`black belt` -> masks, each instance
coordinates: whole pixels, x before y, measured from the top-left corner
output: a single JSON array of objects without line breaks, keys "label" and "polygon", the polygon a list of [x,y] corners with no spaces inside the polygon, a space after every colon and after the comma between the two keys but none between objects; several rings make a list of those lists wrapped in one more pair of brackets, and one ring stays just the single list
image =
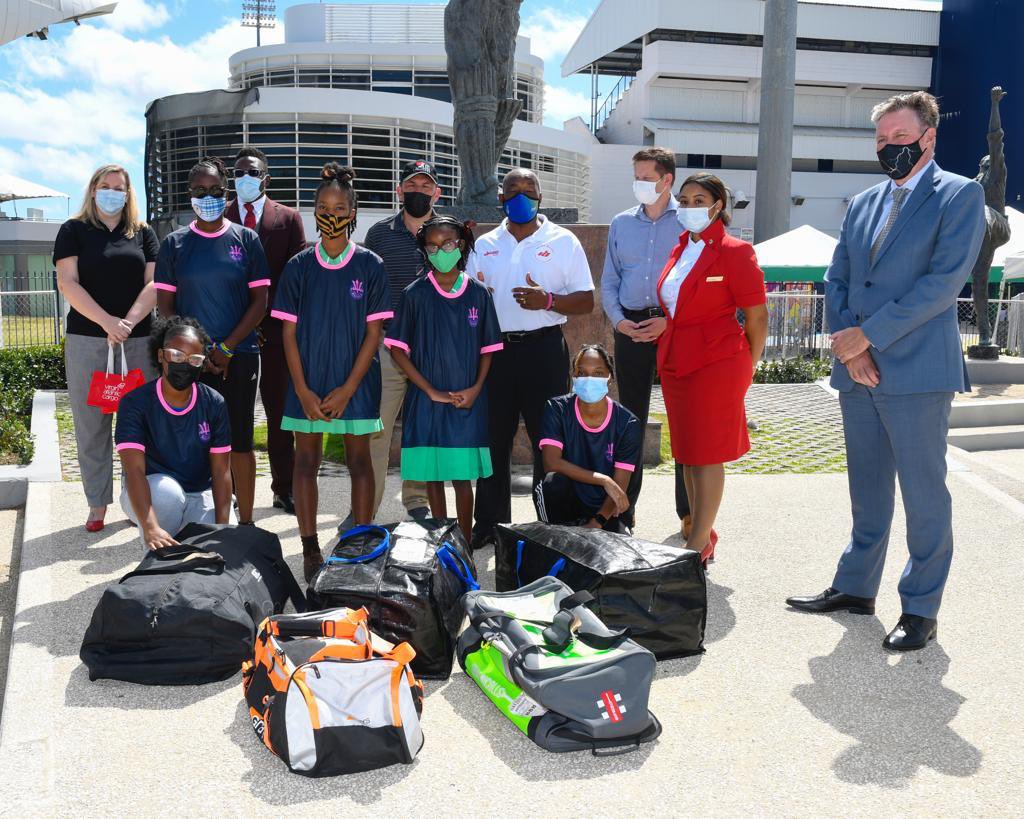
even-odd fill
[{"label": "black belt", "polygon": [[650,307],[638,310],[635,310],[627,308],[623,308],[623,314],[628,320],[636,322],[652,318],[664,317],[664,313],[661,307]]},{"label": "black belt", "polygon": [[528,331],[524,331],[504,332],[500,334],[503,342],[512,343],[518,343],[535,340],[548,335],[561,334],[561,325],[555,325]]}]

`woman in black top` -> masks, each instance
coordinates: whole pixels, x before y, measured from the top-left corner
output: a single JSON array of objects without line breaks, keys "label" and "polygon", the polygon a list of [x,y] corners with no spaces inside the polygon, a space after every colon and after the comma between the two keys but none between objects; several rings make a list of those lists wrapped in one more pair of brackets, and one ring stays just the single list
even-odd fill
[{"label": "woman in black top", "polygon": [[[147,381],[156,376],[146,348],[156,299],[153,281],[158,244],[155,232],[141,220],[128,173],[119,165],[105,165],[92,175],[80,213],[62,225],[55,240],[53,260],[56,266],[59,289],[70,306],[66,328],[65,359],[83,485],[90,510],[85,529],[92,532],[102,530],[107,506],[113,501],[111,417],[85,403],[93,371],[105,370],[109,346],[123,344],[129,369],[141,368]],[[115,371],[120,369],[120,356],[115,348]]]}]

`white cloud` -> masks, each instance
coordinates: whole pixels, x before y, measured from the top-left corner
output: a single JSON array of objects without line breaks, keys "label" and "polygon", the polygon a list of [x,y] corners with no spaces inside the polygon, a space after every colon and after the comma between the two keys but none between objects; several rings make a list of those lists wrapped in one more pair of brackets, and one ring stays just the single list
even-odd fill
[{"label": "white cloud", "polygon": [[99,18],[102,23],[117,31],[141,31],[160,27],[170,20],[171,16],[166,6],[161,3],[151,5],[144,0],[117,0],[117,5],[113,13]]},{"label": "white cloud", "polygon": [[566,13],[553,8],[545,8],[532,14],[521,23],[519,33],[531,38],[531,51],[537,56],[546,61],[565,55],[579,36],[588,20],[586,15]]},{"label": "white cloud", "polygon": [[591,100],[587,95],[562,87],[545,84],[544,107],[545,119],[548,124],[559,128],[565,121],[577,116],[583,117],[585,121],[589,121],[591,105]]}]

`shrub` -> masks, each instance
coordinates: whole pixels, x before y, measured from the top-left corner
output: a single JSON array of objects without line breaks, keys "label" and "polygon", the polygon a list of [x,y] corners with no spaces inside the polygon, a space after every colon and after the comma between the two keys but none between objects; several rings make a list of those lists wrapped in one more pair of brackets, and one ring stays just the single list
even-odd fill
[{"label": "shrub", "polygon": [[25,464],[30,463],[34,452],[34,446],[28,426],[22,418],[6,410],[7,394],[0,391],[0,464]]},{"label": "shrub", "polygon": [[54,345],[0,350],[0,463],[29,463],[32,457],[34,448],[29,430],[33,394],[36,389],[67,389],[63,345]]},{"label": "shrub", "polygon": [[816,358],[795,358],[781,360],[761,361],[758,365],[753,379],[754,383],[770,384],[811,383],[829,375],[831,371],[831,365],[829,361]]}]

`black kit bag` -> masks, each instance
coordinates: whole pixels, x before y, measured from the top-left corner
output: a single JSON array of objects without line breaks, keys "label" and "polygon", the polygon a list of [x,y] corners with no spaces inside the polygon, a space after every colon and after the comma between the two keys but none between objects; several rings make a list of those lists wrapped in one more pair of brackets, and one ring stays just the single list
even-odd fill
[{"label": "black kit bag", "polygon": [[588,606],[612,629],[628,629],[630,637],[661,660],[702,653],[707,606],[705,574],[697,552],[596,529],[535,523],[497,526],[496,565],[496,584],[499,591],[511,591],[545,576],[555,576],[575,590],[590,592],[594,599]]},{"label": "black kit bag", "polygon": [[386,526],[358,526],[340,535],[331,555],[310,581],[307,597],[312,610],[346,607],[354,609],[364,607],[368,610],[370,626],[374,633],[393,644],[408,642],[417,653],[410,667],[417,677],[446,680],[451,674],[455,645],[463,614],[458,601],[464,592],[478,589],[472,553],[457,523],[446,520],[427,519],[419,522],[408,521]]},{"label": "black kit bag", "polygon": [[259,624],[268,616],[281,613],[289,598],[299,611],[305,609],[302,592],[283,557],[278,535],[252,526],[234,526],[191,523],[174,537],[181,544],[148,553],[137,568],[106,589],[95,610],[79,654],[89,671],[90,679],[107,678],[152,685],[186,685],[207,683],[226,679],[238,672],[242,662],[250,657]]}]

